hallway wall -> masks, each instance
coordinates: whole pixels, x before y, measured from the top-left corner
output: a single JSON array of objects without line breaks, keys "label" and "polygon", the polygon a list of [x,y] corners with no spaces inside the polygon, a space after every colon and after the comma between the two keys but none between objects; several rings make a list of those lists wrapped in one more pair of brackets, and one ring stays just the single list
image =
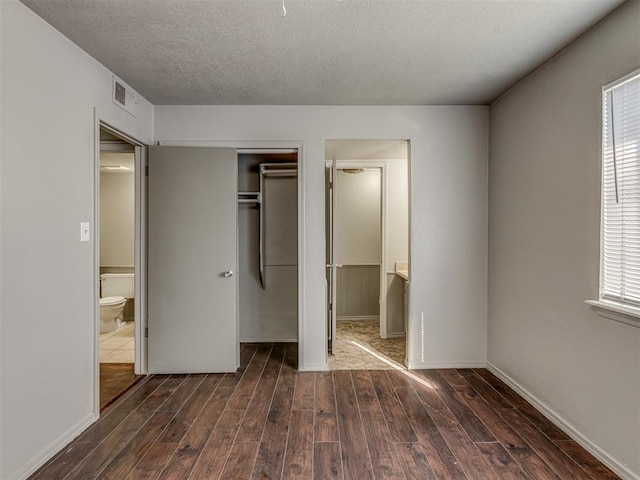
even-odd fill
[{"label": "hallway wall", "polygon": [[[17,0],[1,0],[0,5],[0,96],[1,100],[0,189],[0,296],[0,479],[23,478],[95,418],[93,399],[94,379],[94,343],[96,331],[94,294],[99,272],[94,271],[93,212],[94,190],[95,109],[111,124],[144,141],[152,140],[153,106],[139,96],[136,118],[112,103],[112,74],[105,68]],[[91,222],[91,242],[80,243],[80,222]]]}]

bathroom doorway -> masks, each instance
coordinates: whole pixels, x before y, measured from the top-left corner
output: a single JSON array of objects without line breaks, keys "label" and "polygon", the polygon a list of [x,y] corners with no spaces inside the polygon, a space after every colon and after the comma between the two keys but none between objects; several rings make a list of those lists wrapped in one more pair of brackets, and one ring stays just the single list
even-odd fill
[{"label": "bathroom doorway", "polygon": [[141,149],[114,131],[102,125],[100,129],[99,148],[99,166],[96,178],[97,195],[95,240],[97,257],[99,264],[97,281],[99,292],[98,298],[99,358],[99,405],[101,411],[114,402],[143,376],[138,374],[141,370],[139,346],[140,342],[139,314],[140,308],[136,283],[140,263],[137,236],[140,226],[140,194],[138,186],[140,178],[139,166],[142,165]]},{"label": "bathroom doorway", "polygon": [[327,332],[330,369],[363,369],[404,368],[407,358],[409,242],[408,150],[408,142],[403,140],[326,140],[326,243],[328,299],[327,312]]}]

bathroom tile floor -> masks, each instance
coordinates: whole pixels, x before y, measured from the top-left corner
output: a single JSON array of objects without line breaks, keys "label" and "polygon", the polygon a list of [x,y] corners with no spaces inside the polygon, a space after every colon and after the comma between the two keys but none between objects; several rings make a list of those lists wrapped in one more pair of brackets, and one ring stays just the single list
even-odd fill
[{"label": "bathroom tile floor", "polygon": [[118,329],[112,332],[100,333],[100,363],[134,363],[134,322],[128,322]]},{"label": "bathroom tile floor", "polygon": [[378,321],[348,321],[342,320],[337,322],[336,349],[335,355],[329,355],[329,370],[345,370],[404,369],[405,349],[405,337],[385,339],[380,338]]}]

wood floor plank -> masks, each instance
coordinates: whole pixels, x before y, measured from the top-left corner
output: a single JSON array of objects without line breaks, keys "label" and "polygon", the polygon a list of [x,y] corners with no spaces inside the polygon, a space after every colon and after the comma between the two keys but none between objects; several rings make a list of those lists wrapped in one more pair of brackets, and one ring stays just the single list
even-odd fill
[{"label": "wood floor plank", "polygon": [[470,375],[465,375],[465,380],[494,408],[515,408],[515,406],[500,394],[490,385],[474,372]]},{"label": "wood floor plank", "polygon": [[398,479],[403,478],[404,475],[393,446],[391,435],[371,378],[368,371],[352,371],[351,375],[356,394],[357,402],[372,463],[376,478]]},{"label": "wood floor plank", "polygon": [[236,407],[246,409],[249,403],[269,357],[271,349],[270,345],[260,345],[257,349],[251,361],[247,367],[238,383],[233,395],[233,401]]},{"label": "wood floor plank", "polygon": [[375,472],[375,478],[380,479],[387,479],[391,480],[404,478],[404,474],[399,462],[383,415],[381,411],[369,410],[360,412],[366,440],[371,460],[373,472]]},{"label": "wood floor plank", "polygon": [[177,447],[177,444],[168,444],[153,444],[139,462],[133,469],[126,478],[126,480],[156,480],[158,476],[162,471]]},{"label": "wood floor plank", "polygon": [[366,444],[366,440],[351,376],[350,371],[334,371],[336,401],[338,416],[338,426],[345,480],[358,480],[370,478],[374,478],[370,455]]},{"label": "wood floor plank", "polygon": [[454,453],[466,475],[468,479],[483,480],[499,480],[499,478],[471,439],[453,414],[448,411],[430,411],[429,414],[449,446]]},{"label": "wood floor plank", "polygon": [[317,372],[315,375],[315,411],[314,434],[314,440],[326,442],[337,441],[339,440],[337,421],[334,380],[331,372]]},{"label": "wood floor plank", "polygon": [[[226,466],[227,457],[231,458],[232,450],[234,457],[233,462],[237,461],[237,456],[247,453],[243,450],[238,450],[234,443],[250,402],[271,352],[271,344],[257,346],[254,354],[234,389],[218,422],[202,451],[189,477],[195,480],[207,478],[219,478]],[[256,443],[256,455],[260,442],[240,442],[244,444]],[[223,380],[224,388],[231,388],[229,383]],[[253,468],[253,460],[247,476],[249,477]],[[245,449],[251,446],[243,445]]]},{"label": "wood floor plank", "polygon": [[499,412],[506,422],[516,429],[522,437],[545,461],[560,477],[570,479],[584,477],[584,472],[575,461],[570,458],[561,450],[544,434],[534,426],[518,411],[510,409],[506,409]]},{"label": "wood floor plank", "polygon": [[260,442],[251,441],[249,442],[238,442],[234,443],[229,454],[226,465],[220,478],[222,480],[249,480],[254,467],[255,460]]},{"label": "wood floor plank", "polygon": [[259,446],[258,453],[256,458],[252,475],[252,479],[256,480],[277,479],[281,479],[284,465],[285,452],[287,447],[288,435],[279,433],[269,434],[265,431],[264,437]]},{"label": "wood floor plank", "polygon": [[105,439],[108,435],[142,403],[162,385],[164,391],[170,395],[179,385],[183,380],[169,378],[165,377],[156,376],[143,383],[138,385],[125,397],[102,414],[99,420],[88,428],[75,442],[86,442],[95,443],[100,442]]},{"label": "wood floor plank", "polygon": [[313,410],[314,406],[315,372],[300,372],[297,376],[293,406],[294,409],[299,410]]},{"label": "wood floor plank", "polygon": [[241,347],[241,367],[235,374],[148,376],[109,408],[96,423],[29,478],[33,480],[92,480],[96,479],[163,480],[204,480],[224,478],[251,478],[255,480],[308,478],[323,479],[445,479],[610,480],[618,477],[574,441],[565,439],[547,419],[496,377],[483,369],[438,370],[425,372],[375,371],[297,372],[297,346],[293,344],[246,344]]},{"label": "wood floor plank", "polygon": [[188,478],[192,480],[211,479],[218,479],[222,473],[224,468],[239,427],[237,427],[229,429],[227,428],[215,429],[204,448]]},{"label": "wood floor plank", "polygon": [[32,480],[58,480],[63,478],[72,470],[97,446],[97,443],[79,442],[74,442],[69,445],[49,462],[40,469],[32,476]]},{"label": "wood floor plank", "polygon": [[484,397],[469,385],[466,387],[456,387],[470,407],[484,422],[494,435],[526,474],[532,479],[551,480],[556,480],[559,478],[553,469],[550,468],[546,463],[518,434],[502,417],[498,412],[489,405]]},{"label": "wood floor plank", "polygon": [[579,444],[573,440],[565,440],[563,441],[555,441],[554,443],[566,454],[576,461],[583,470],[594,480],[616,480],[620,477],[600,462]]},{"label": "wood floor plank", "polygon": [[358,407],[360,411],[375,412],[382,414],[382,410],[379,402],[370,376],[368,371],[359,371],[353,370],[351,374],[356,394]]},{"label": "wood floor plank", "polygon": [[206,377],[206,374],[191,374],[185,379],[160,408],[164,410],[177,412],[193,393]]},{"label": "wood floor plank", "polygon": [[165,389],[162,385],[155,390],[122,422],[94,449],[84,459],[68,476],[67,480],[86,480],[90,478],[95,478],[133,437],[137,432],[166,400],[172,396],[172,389],[170,385]]},{"label": "wood floor plank", "polygon": [[424,447],[419,443],[395,443],[395,448],[404,472],[405,480],[436,480],[437,478],[430,465]]},{"label": "wood floor plank", "polygon": [[170,411],[156,411],[151,417],[113,459],[100,474],[97,478],[100,480],[114,480],[126,477],[144,455],[175,414]]},{"label": "wood floor plank", "polygon": [[292,410],[291,416],[289,436],[284,462],[283,478],[294,480],[298,479],[302,480],[311,478],[312,474],[313,444],[313,426],[314,412],[311,410]]},{"label": "wood floor plank", "polygon": [[440,433],[414,389],[410,386],[395,387],[397,395],[404,407],[412,427],[420,443],[426,452],[429,463],[437,478],[444,479],[466,479],[466,476],[460,467],[456,458]]},{"label": "wood floor plank", "polygon": [[[448,410],[447,406],[437,393],[437,385],[426,377],[422,372],[417,371],[418,380],[412,380],[407,378],[407,384],[405,385],[414,389],[428,410]],[[394,371],[389,371],[388,375],[394,385],[394,379],[392,378],[401,376],[406,378],[406,376]]]},{"label": "wood floor plank", "polygon": [[443,377],[447,382],[449,384],[454,386],[459,385],[466,385],[467,381],[461,373],[455,369],[436,369],[437,373]]},{"label": "wood floor plank", "polygon": [[279,479],[282,475],[290,421],[295,385],[287,370],[281,369],[266,421],[252,476],[255,479]]},{"label": "wood floor plank", "polygon": [[370,371],[369,374],[372,380],[377,397],[388,425],[392,442],[398,442],[413,443],[417,442],[417,438],[406,414],[389,380],[385,371]]},{"label": "wood floor plank", "polygon": [[523,472],[515,461],[499,442],[494,442],[482,443],[483,442],[475,444],[501,480],[527,480],[529,477]]},{"label": "wood floor plank", "polygon": [[339,442],[314,442],[314,449],[313,474],[313,480],[340,480],[344,479],[341,455]]},{"label": "wood floor plank", "polygon": [[237,441],[242,442],[254,441],[259,442],[266,422],[278,377],[279,371],[271,369],[265,369],[258,383],[253,396],[251,399],[239,430]]},{"label": "wood floor plank", "polygon": [[520,412],[525,417],[542,432],[548,437],[553,440],[570,440],[569,436],[557,427],[545,417],[528,402],[501,380],[486,369],[475,369],[476,373],[480,376],[505,398],[517,408]]},{"label": "wood floor plank", "polygon": [[265,370],[280,370],[286,354],[287,345],[283,343],[277,343],[273,345],[273,346],[266,364],[265,366]]},{"label": "wood floor plank", "polygon": [[386,372],[388,376],[389,380],[394,388],[399,387],[407,387],[411,386],[411,381],[408,376],[403,374],[403,373],[396,370],[387,370]]},{"label": "wood floor plank", "polygon": [[209,400],[187,433],[182,439],[171,458],[167,463],[160,477],[161,480],[176,479],[181,480],[187,478],[190,474],[205,445],[211,434],[229,399],[230,393],[226,397],[216,398]]},{"label": "wood floor plank", "polygon": [[[458,393],[453,388],[441,375],[437,370],[421,370],[421,373],[430,381],[437,386],[437,393],[442,400],[458,421],[462,427],[474,442],[492,442],[497,440],[491,433],[460,397]],[[456,385],[460,383],[463,379],[459,376],[455,378]]]},{"label": "wood floor plank", "polygon": [[218,386],[223,376],[219,374],[208,374],[202,381],[170,422],[157,440],[158,443],[175,443],[180,441],[190,428],[193,423],[214,391]]}]

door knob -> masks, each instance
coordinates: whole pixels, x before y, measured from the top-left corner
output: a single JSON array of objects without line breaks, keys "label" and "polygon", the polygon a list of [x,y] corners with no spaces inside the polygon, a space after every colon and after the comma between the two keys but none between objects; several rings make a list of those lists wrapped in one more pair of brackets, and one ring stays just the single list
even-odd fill
[{"label": "door knob", "polygon": [[224,277],[229,277],[233,276],[233,272],[232,270],[228,270],[223,273]]}]

